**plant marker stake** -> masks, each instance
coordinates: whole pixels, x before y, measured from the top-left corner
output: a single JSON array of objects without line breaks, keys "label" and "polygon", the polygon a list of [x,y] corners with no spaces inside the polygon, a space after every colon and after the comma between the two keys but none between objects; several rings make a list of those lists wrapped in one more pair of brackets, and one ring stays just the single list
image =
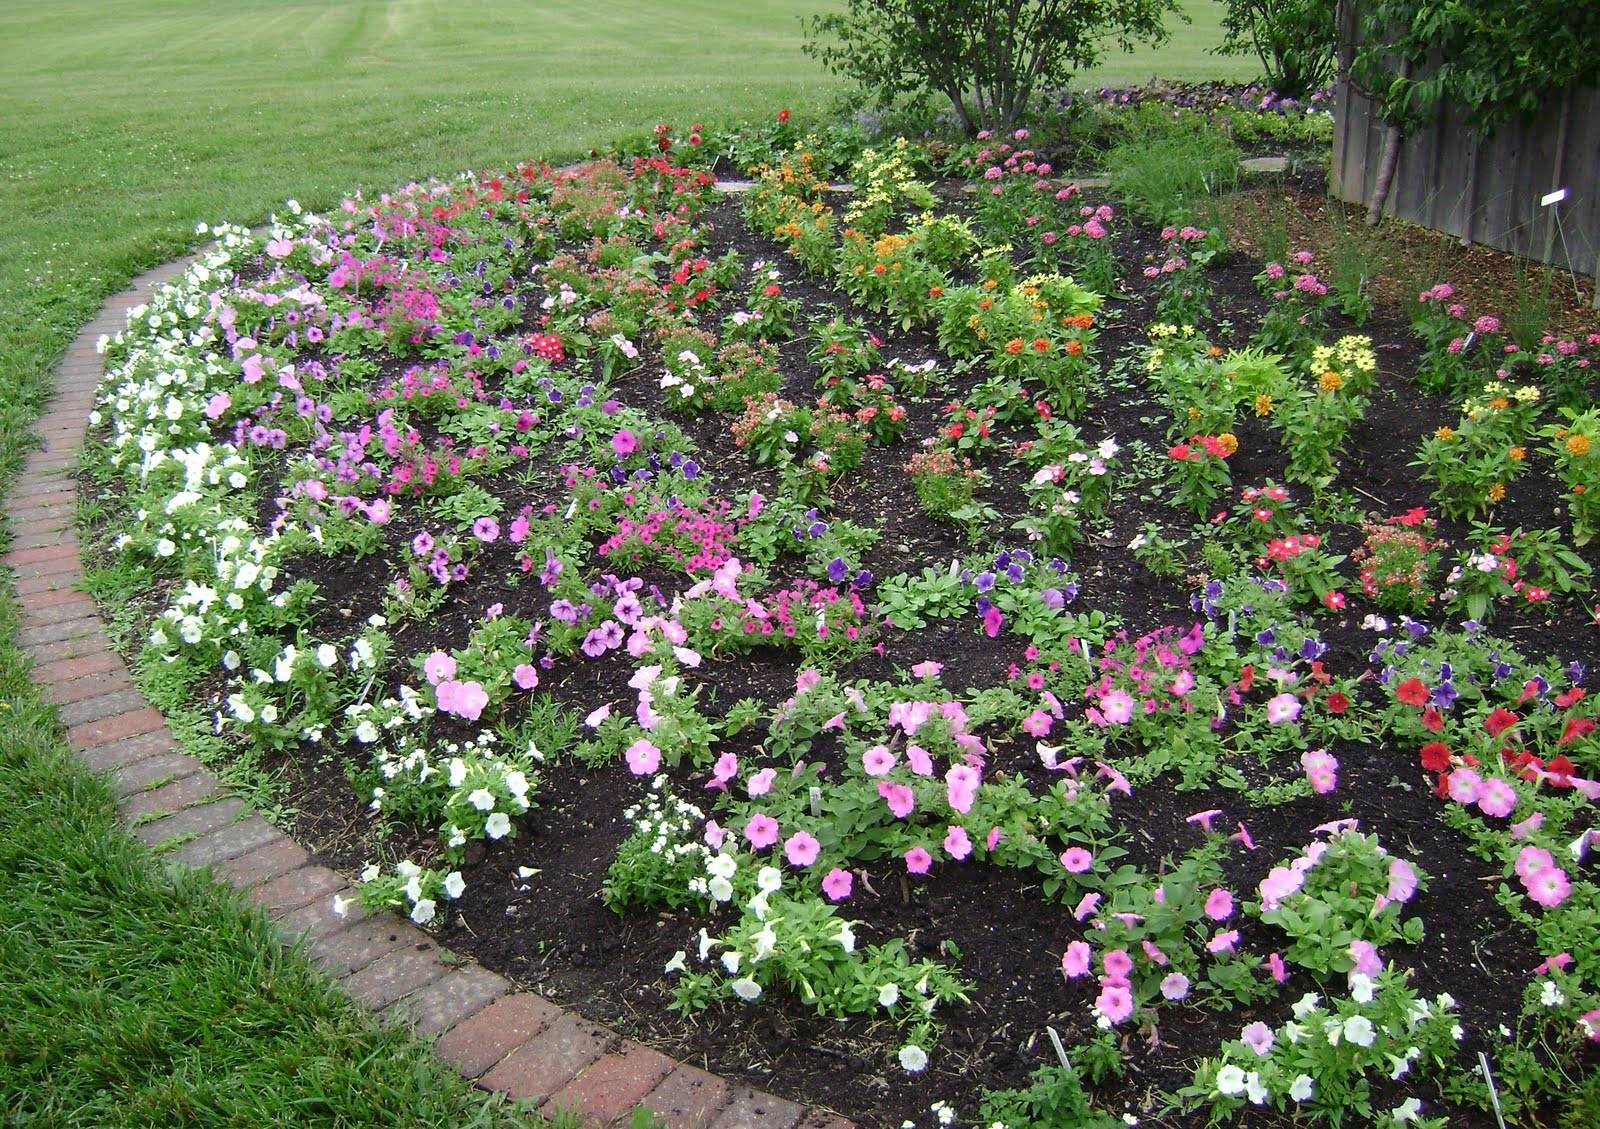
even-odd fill
[{"label": "plant marker stake", "polygon": [[810,807],[811,815],[815,818],[821,818],[823,813],[822,810],[822,793],[820,787],[816,786],[811,786],[809,790]]},{"label": "plant marker stake", "polygon": [[1070,1072],[1072,1069],[1061,1038],[1053,1026],[1047,1026],[1046,1031],[1063,1069]]},{"label": "plant marker stake", "polygon": [[1499,1129],[1506,1129],[1506,1125],[1503,1115],[1497,1089],[1489,1065],[1486,1053],[1480,1050],[1478,1054],[1480,1069],[1487,1085],[1492,1107],[1492,1111]]}]

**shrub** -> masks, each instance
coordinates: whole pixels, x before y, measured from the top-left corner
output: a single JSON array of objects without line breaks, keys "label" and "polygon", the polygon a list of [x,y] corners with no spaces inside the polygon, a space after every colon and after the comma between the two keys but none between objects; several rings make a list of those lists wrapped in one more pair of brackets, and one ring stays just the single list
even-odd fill
[{"label": "shrub", "polygon": [[1336,14],[1337,0],[1228,0],[1223,22],[1225,40],[1216,50],[1218,54],[1241,55],[1254,53],[1262,63],[1268,84],[1281,96],[1299,98],[1329,83],[1334,74],[1337,31]]},{"label": "shrub", "polygon": [[888,106],[897,95],[929,91],[948,97],[966,133],[1017,126],[1036,93],[1062,85],[1077,71],[1094,65],[1102,55],[1102,42],[1110,41],[1126,50],[1137,42],[1162,43],[1165,39],[1164,16],[1180,10],[1176,0],[849,0],[845,11],[813,17],[804,49],[832,72],[857,81],[879,105]]}]

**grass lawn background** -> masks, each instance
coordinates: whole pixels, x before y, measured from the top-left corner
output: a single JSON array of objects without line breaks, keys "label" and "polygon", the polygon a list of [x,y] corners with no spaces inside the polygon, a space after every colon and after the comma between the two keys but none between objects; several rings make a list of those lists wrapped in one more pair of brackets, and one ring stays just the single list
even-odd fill
[{"label": "grass lawn background", "polygon": [[[654,122],[730,124],[790,107],[803,118],[820,114],[840,87],[801,52],[801,17],[828,6],[806,0],[449,0],[204,3],[200,0],[9,0],[0,10],[0,326],[0,499],[25,458],[28,426],[49,393],[49,370],[81,325],[134,275],[193,246],[197,221],[259,222],[287,197],[323,209],[355,186],[377,191],[418,177],[507,164],[525,156],[568,157],[622,135],[646,134]],[[53,716],[38,700],[15,642],[16,620],[9,584],[0,579],[0,867],[8,878],[0,926],[0,1112],[46,1125],[219,1123],[284,1124],[463,1124],[470,1099],[406,1044],[362,1021],[202,882],[175,885],[115,828],[106,789],[71,766]],[[1188,0],[1193,25],[1177,27],[1167,50],[1114,57],[1084,85],[1166,78],[1253,78],[1253,61],[1206,54],[1219,40],[1220,2]]]}]

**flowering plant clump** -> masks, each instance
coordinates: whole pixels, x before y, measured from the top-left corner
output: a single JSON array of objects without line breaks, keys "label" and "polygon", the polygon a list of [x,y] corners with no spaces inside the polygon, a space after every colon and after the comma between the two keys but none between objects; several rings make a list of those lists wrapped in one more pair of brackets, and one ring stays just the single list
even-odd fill
[{"label": "flowering plant clump", "polygon": [[973,504],[975,491],[985,480],[983,473],[973,467],[970,457],[958,456],[950,447],[936,446],[926,451],[914,454],[904,468],[916,484],[918,502],[928,515],[942,521],[960,521],[965,513]]},{"label": "flowering plant clump", "polygon": [[1574,543],[1580,547],[1588,543],[1600,530],[1600,409],[1591,408],[1581,414],[1564,409],[1565,423],[1547,428],[1543,433],[1550,441],[1548,450],[1567,489],[1566,501]]},{"label": "flowering plant clump", "polygon": [[1169,480],[1175,488],[1177,502],[1200,516],[1207,514],[1218,499],[1231,488],[1231,477],[1227,462],[1238,450],[1238,438],[1231,433],[1225,432],[1218,435],[1196,434],[1168,449],[1169,467]]},{"label": "flowering plant clump", "polygon": [[1363,594],[1386,611],[1421,613],[1434,600],[1433,576],[1438,564],[1438,553],[1442,543],[1433,539],[1435,524],[1421,509],[1375,522],[1363,522],[1364,544],[1350,555],[1358,565]]},{"label": "flowering plant clump", "polygon": [[1291,255],[1287,264],[1271,262],[1255,278],[1257,288],[1273,302],[1254,339],[1256,344],[1266,350],[1286,354],[1298,360],[1308,360],[1310,351],[1321,343],[1327,331],[1329,314],[1337,304],[1337,298],[1330,293],[1330,287],[1313,269],[1315,254],[1307,250],[1300,250]]},{"label": "flowering plant clump", "polygon": [[1457,425],[1440,427],[1422,443],[1412,464],[1436,484],[1432,496],[1445,516],[1461,518],[1477,516],[1507,499],[1509,483],[1526,470],[1527,443],[1531,441],[1530,429],[1540,402],[1540,390],[1529,384],[1514,389],[1497,381],[1484,386],[1480,397],[1466,400],[1463,417]]}]

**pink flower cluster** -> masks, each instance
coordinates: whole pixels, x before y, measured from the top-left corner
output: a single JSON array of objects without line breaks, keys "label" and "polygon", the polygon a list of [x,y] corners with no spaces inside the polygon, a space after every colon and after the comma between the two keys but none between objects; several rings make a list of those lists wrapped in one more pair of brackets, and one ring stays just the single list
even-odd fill
[{"label": "pink flower cluster", "polygon": [[1529,844],[1520,850],[1514,864],[1514,870],[1521,882],[1529,898],[1545,908],[1554,908],[1562,904],[1571,892],[1570,881],[1565,871],[1555,865],[1553,858],[1547,850]]}]

